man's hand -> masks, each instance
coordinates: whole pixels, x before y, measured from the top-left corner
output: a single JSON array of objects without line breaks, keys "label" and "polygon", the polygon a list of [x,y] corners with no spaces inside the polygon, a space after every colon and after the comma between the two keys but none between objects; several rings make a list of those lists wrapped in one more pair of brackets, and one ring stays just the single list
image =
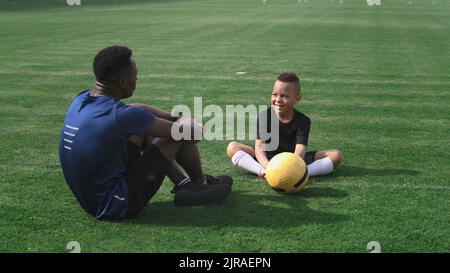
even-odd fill
[{"label": "man's hand", "polygon": [[183,117],[183,113],[181,112],[171,112],[171,116],[170,120],[174,122],[175,122],[182,118]]}]

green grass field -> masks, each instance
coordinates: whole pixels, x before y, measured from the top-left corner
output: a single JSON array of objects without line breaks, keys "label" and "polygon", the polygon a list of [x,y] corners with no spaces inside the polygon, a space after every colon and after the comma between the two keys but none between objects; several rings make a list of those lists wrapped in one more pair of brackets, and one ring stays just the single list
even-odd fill
[{"label": "green grass field", "polygon": [[[288,1],[230,0],[136,1],[120,4],[116,1],[82,1],[81,7],[69,7],[60,1],[44,1],[39,7],[19,0],[0,2],[0,216],[0,252],[70,252],[65,248],[69,241],[79,241],[82,252],[367,252],[368,241],[380,242],[382,252],[450,252],[450,65],[450,1],[412,0],[383,1],[381,6],[369,7],[364,0],[345,0],[343,4],[332,0]],[[115,222],[102,222],[86,215],[64,181],[58,158],[59,133],[68,107],[76,94],[93,87],[92,58],[101,48],[115,44],[128,45],[133,50],[139,71],[137,91],[128,102],[143,102],[169,110],[176,104],[193,105],[194,96],[202,96],[204,104],[216,104],[224,108],[229,104],[268,104],[274,79],[282,71],[299,72],[303,82],[303,102],[297,107],[313,119],[309,150],[337,148],[344,152],[344,163],[333,175],[311,179],[302,193],[296,196],[279,195],[262,182],[234,167],[225,154],[227,141],[203,141],[200,145],[205,171],[211,174],[229,174],[235,178],[233,194],[223,205],[189,208],[174,207],[168,179],[138,219]]]}]

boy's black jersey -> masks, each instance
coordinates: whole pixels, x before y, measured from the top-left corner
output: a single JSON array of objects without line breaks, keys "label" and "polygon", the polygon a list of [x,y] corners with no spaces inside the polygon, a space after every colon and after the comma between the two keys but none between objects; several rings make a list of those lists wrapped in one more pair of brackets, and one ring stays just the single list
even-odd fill
[{"label": "boy's black jersey", "polygon": [[[279,125],[279,146],[275,153],[286,152],[294,152],[296,144],[303,144],[307,147],[310,128],[311,120],[307,116],[300,112],[294,109],[294,113],[293,117],[291,121],[287,123],[281,123],[276,116],[276,114],[272,108],[270,108],[260,113],[257,120],[257,139],[267,139],[266,142],[267,143],[271,141],[267,134],[271,132],[271,116],[275,117],[276,121]],[[267,130],[265,130],[266,126],[265,126],[260,122],[264,120],[267,122]]]}]

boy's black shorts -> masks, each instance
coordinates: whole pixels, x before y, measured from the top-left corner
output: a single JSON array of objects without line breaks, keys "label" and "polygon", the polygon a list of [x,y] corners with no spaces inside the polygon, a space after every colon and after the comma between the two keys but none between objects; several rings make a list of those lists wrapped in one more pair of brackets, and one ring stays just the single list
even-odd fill
[{"label": "boy's black shorts", "polygon": [[[317,151],[310,151],[306,153],[304,162],[305,160],[306,165],[308,165],[315,161],[314,158]],[[267,156],[269,161],[276,155],[282,152],[283,151],[276,150],[271,152],[266,152]]]},{"label": "boy's black shorts", "polygon": [[128,142],[127,151],[128,149],[128,168],[125,174],[128,186],[128,210],[125,218],[131,218],[137,216],[159,189],[165,177],[167,168],[172,164],[167,160],[156,146],[152,144],[142,153],[142,149],[134,143]]},{"label": "boy's black shorts", "polygon": [[315,153],[316,155],[317,151],[310,151],[306,153],[305,157],[305,161],[306,165],[308,165],[314,162],[315,161],[314,157],[315,159]]}]

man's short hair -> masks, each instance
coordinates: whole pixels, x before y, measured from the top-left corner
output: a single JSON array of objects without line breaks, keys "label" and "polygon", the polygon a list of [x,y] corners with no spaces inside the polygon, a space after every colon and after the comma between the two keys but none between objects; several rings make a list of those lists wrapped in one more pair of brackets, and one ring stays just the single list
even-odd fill
[{"label": "man's short hair", "polygon": [[300,80],[296,74],[295,73],[287,72],[282,72],[277,78],[279,81],[287,83],[292,83],[296,85],[297,87],[297,94],[300,95]]},{"label": "man's short hair", "polygon": [[93,68],[96,79],[100,81],[115,81],[121,76],[131,71],[131,61],[132,51],[128,48],[124,46],[120,46],[116,45],[105,48],[98,52],[94,59],[93,64]]}]

